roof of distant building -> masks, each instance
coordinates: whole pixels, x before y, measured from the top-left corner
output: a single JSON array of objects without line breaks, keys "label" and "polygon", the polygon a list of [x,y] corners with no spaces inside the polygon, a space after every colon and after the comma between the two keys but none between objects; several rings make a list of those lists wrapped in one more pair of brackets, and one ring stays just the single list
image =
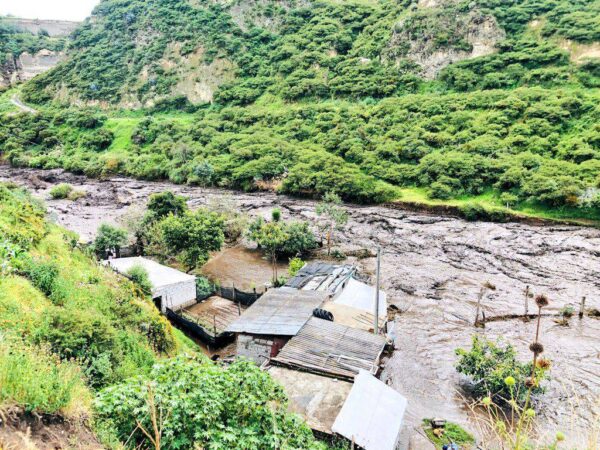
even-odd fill
[{"label": "roof of distant building", "polygon": [[152,284],[153,289],[157,289],[166,286],[196,279],[195,277],[170,267],[162,265],[149,259],[142,257],[129,257],[112,259],[103,262],[122,274],[127,274],[130,269],[135,266],[140,266],[146,270],[148,274],[150,283]]}]

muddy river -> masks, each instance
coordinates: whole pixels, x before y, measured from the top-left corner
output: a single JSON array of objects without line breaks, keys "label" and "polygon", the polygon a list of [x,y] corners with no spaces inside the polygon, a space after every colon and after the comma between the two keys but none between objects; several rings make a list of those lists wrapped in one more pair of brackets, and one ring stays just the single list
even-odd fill
[{"label": "muddy river", "polygon": [[[461,423],[476,432],[477,425],[464,400],[461,386],[464,381],[455,371],[455,348],[468,345],[474,332],[492,338],[503,337],[518,347],[523,359],[531,357],[526,347],[533,340],[534,324],[515,319],[488,323],[485,329],[473,328],[477,296],[483,283],[489,282],[497,287],[482,302],[487,317],[522,313],[526,285],[535,293],[547,293],[551,302],[548,312],[556,312],[571,303],[577,312],[581,297],[587,296],[587,307],[600,309],[600,230],[568,226],[537,226],[515,223],[501,224],[468,222],[458,219],[372,206],[347,206],[351,219],[336,238],[343,252],[383,247],[382,280],[390,302],[402,310],[395,320],[398,329],[395,352],[386,363],[382,379],[409,399],[403,435],[404,447],[423,417],[441,417]],[[273,206],[281,208],[284,217],[316,221],[315,202],[266,193],[234,193],[218,190],[117,178],[99,181],[62,172],[15,169],[1,166],[0,178],[28,186],[39,196],[47,199],[49,186],[65,181],[89,194],[76,202],[47,200],[48,210],[58,223],[79,233],[83,240],[91,239],[100,222],[115,223],[142,208],[149,194],[168,189],[187,196],[192,207],[213,202],[229,202],[251,215],[268,215]],[[566,433],[569,447],[588,448],[586,440],[599,427],[600,403],[600,320],[586,316],[582,321],[575,314],[568,326],[558,325],[551,316],[543,319],[541,333],[546,356],[552,360],[552,379],[540,401],[538,419],[540,435],[553,436],[557,429]],[[358,260],[361,271],[373,273],[374,258]]]}]

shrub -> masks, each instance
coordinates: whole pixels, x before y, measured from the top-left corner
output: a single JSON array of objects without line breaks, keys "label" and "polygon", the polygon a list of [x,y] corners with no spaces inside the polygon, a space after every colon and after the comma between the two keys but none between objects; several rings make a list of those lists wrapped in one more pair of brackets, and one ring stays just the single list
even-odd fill
[{"label": "shrub", "polygon": [[130,268],[127,272],[127,276],[141,289],[144,294],[150,295],[152,291],[152,287],[147,270],[143,266],[136,264]]},{"label": "shrub", "polygon": [[296,257],[291,259],[290,260],[288,269],[288,273],[290,277],[294,277],[304,266],[306,263],[301,259]]},{"label": "shrub", "polygon": [[61,183],[51,188],[50,193],[49,191],[50,195],[53,199],[66,199],[73,190],[73,187],[70,185],[66,183]]},{"label": "shrub", "polygon": [[25,276],[31,281],[33,285],[46,295],[47,297],[51,296],[56,285],[57,279],[59,275],[59,270],[57,264],[35,259],[29,259],[24,265],[23,271]]},{"label": "shrub", "polygon": [[[526,401],[528,393],[527,380],[532,372],[532,362],[524,363],[517,360],[517,353],[513,346],[509,344],[504,345],[501,341],[494,342],[475,335],[472,338],[472,347],[469,351],[458,348],[455,353],[459,356],[456,366],[457,371],[469,377],[472,382],[471,388],[474,396],[480,400],[488,396],[498,403],[506,403],[514,396],[515,401],[522,403]],[[545,369],[537,368],[536,373],[539,381],[543,380],[545,375]],[[543,388],[538,384],[531,389],[533,394],[543,392]],[[515,382],[508,384],[505,380],[510,376]]]},{"label": "shrub", "polygon": [[[166,450],[184,448],[208,448],[249,449],[294,448],[313,449],[326,447],[316,442],[309,428],[296,417],[286,411],[286,400],[283,391],[268,375],[250,362],[238,361],[226,367],[216,366],[202,357],[182,356],[156,364],[149,376],[136,377],[118,385],[104,389],[96,398],[95,407],[100,426],[110,431],[121,441],[137,447],[145,448],[153,446],[140,428],[148,431],[151,436],[156,436],[152,423],[152,417],[161,419],[161,447]],[[185,386],[185,389],[174,389],[173,386]]]},{"label": "shrub", "polygon": [[83,381],[80,369],[73,362],[61,362],[43,348],[28,345],[21,341],[3,336],[0,348],[0,407],[16,405],[22,406],[29,412],[52,414],[61,412],[66,415],[81,414],[88,414],[90,409],[91,397]]},{"label": "shrub", "polygon": [[98,233],[93,245],[94,250],[97,256],[102,258],[106,256],[106,250],[114,249],[118,253],[121,247],[127,244],[127,233],[125,230],[106,224],[101,224],[98,230]]}]

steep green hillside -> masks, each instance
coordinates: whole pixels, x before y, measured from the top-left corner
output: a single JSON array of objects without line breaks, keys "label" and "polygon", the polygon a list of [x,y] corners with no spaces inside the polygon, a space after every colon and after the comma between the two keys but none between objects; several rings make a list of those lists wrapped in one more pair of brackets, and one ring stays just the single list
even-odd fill
[{"label": "steep green hillside", "polygon": [[[173,181],[247,189],[275,189],[286,193],[315,196],[334,190],[350,201],[378,202],[403,198],[410,201],[464,204],[474,200],[492,208],[509,209],[550,217],[599,219],[600,130],[598,126],[600,74],[600,0],[483,0],[357,1],[181,0],[125,1],[105,0],[74,36],[68,61],[22,87],[24,99],[43,106],[37,117],[18,116],[5,119],[0,128],[0,149],[13,164],[41,167],[59,167],[96,176],[121,173],[147,179],[168,178]],[[93,109],[76,113],[66,108],[72,101],[103,109],[104,118],[87,123],[71,118],[75,115],[101,116]]]}]

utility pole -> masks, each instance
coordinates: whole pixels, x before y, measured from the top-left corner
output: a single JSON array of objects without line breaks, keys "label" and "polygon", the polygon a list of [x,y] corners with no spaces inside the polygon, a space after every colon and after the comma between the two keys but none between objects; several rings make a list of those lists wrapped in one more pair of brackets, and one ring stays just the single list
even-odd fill
[{"label": "utility pole", "polygon": [[379,311],[379,298],[380,276],[381,250],[381,246],[377,246],[377,251],[376,276],[375,294],[374,301],[374,334],[379,334],[379,325],[378,321]]}]

